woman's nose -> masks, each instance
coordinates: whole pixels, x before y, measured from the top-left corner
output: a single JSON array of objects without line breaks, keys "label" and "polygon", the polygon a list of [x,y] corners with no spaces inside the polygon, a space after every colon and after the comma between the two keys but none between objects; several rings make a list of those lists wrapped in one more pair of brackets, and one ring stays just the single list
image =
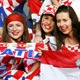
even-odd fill
[{"label": "woman's nose", "polygon": [[64,24],[64,22],[62,20],[60,23],[60,26],[63,26]]},{"label": "woman's nose", "polygon": [[16,30],[17,29],[16,26],[13,26],[13,30]]},{"label": "woman's nose", "polygon": [[46,22],[49,24],[52,22],[49,20]]}]

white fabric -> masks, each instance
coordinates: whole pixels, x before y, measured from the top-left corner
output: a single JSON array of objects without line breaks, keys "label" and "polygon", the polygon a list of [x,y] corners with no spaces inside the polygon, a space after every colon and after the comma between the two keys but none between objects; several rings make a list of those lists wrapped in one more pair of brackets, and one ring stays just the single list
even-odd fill
[{"label": "white fabric", "polygon": [[47,5],[51,5],[51,3],[52,5],[51,0],[45,0],[42,5],[39,12],[40,16],[42,14],[46,6]]},{"label": "white fabric", "polygon": [[41,64],[41,71],[40,76],[40,80],[80,80],[80,69],[78,68],[58,68],[51,65],[43,64]]},{"label": "white fabric", "polygon": [[45,38],[43,41],[44,44],[49,43],[49,48],[50,46],[51,50],[56,50],[57,49],[56,45],[56,41],[55,37],[52,36],[48,37],[50,36],[46,36],[46,40]]},{"label": "white fabric", "polygon": [[80,19],[80,0],[73,0],[71,5],[75,11],[79,19]]}]

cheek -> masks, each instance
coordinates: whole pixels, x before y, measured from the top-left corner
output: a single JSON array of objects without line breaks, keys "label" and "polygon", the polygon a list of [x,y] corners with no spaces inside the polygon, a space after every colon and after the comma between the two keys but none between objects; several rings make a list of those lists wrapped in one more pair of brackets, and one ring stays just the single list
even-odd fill
[{"label": "cheek", "polygon": [[23,30],[23,27],[19,27],[18,30]]},{"label": "cheek", "polygon": [[44,26],[48,23],[47,22],[44,18],[41,22],[41,25]]},{"label": "cheek", "polygon": [[24,28],[20,27],[18,30],[22,33],[24,32]]},{"label": "cheek", "polygon": [[11,32],[11,28],[7,28],[9,34]]},{"label": "cheek", "polygon": [[51,26],[53,26],[53,28],[55,24],[53,20],[51,23]]},{"label": "cheek", "polygon": [[68,26],[72,26],[71,22],[67,22],[66,25]]}]

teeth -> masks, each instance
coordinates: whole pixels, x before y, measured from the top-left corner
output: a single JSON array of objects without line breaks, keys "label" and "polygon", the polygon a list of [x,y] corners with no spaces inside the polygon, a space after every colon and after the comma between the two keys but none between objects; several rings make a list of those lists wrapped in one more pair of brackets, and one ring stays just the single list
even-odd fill
[{"label": "teeth", "polygon": [[19,32],[13,33],[15,32],[11,33],[17,35],[18,33]]},{"label": "teeth", "polygon": [[48,26],[46,26],[46,28],[51,28]]}]

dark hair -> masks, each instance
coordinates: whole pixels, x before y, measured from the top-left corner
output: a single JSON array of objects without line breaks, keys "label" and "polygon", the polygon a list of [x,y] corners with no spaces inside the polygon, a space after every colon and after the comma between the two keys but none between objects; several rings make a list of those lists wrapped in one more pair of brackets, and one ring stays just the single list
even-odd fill
[{"label": "dark hair", "polygon": [[[76,37],[76,38],[80,44],[80,39],[77,33],[78,30],[80,26],[79,25],[78,17],[77,16],[74,10],[71,6],[67,6],[63,5],[59,7],[55,15],[56,26],[54,30],[54,34],[56,38],[57,46],[58,49],[60,49],[62,44],[64,44],[64,39],[68,36],[66,35],[65,35],[58,29],[57,24],[56,15],[59,13],[63,12],[67,12],[68,13],[70,18],[72,22],[73,36]],[[80,36],[80,33],[79,34]]]},{"label": "dark hair", "polygon": [[[41,26],[41,24],[43,16],[52,16],[53,17],[53,21],[55,21],[55,17],[53,15],[49,14],[42,14],[39,22],[40,25],[41,35],[42,38],[45,39],[45,33]],[[53,31],[51,32],[52,36],[54,35]],[[54,27],[54,26],[53,25],[53,27]]]},{"label": "dark hair", "polygon": [[[27,22],[25,18],[21,13],[17,12],[13,12],[12,14],[15,15],[13,14],[18,14],[21,18],[23,22],[24,30],[24,32],[22,36],[21,42],[30,42],[30,39],[28,29]],[[6,19],[8,18],[5,18],[4,23],[2,36],[2,42],[11,42],[8,34],[7,26]],[[8,17],[8,16],[7,15],[7,17]]]}]

